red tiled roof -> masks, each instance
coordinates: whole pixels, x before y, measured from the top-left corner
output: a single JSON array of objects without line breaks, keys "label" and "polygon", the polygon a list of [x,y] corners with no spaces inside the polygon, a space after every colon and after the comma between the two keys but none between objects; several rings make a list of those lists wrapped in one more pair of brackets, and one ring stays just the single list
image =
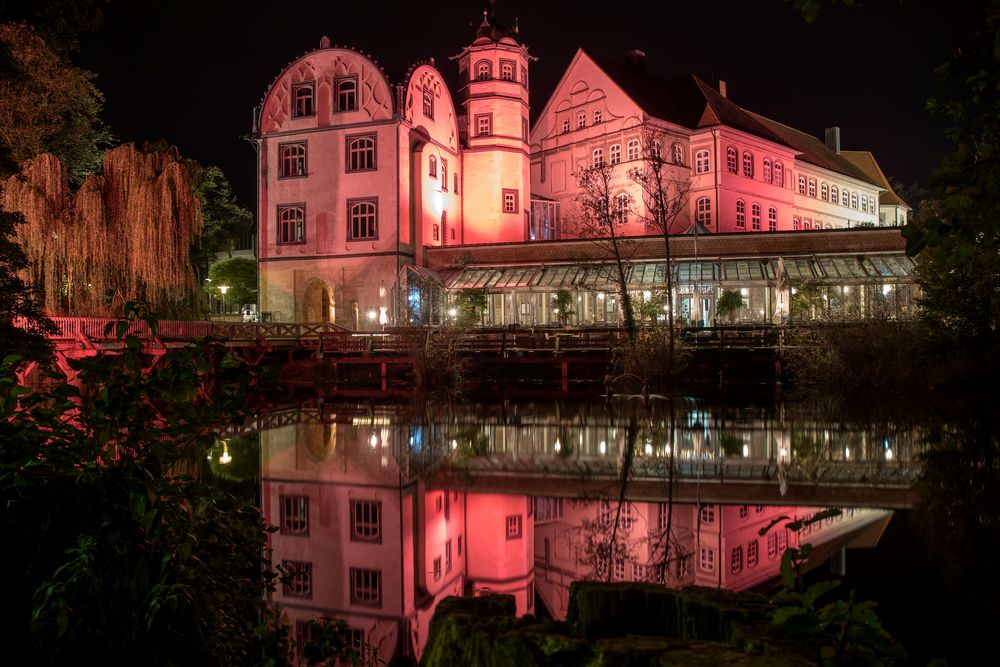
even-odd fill
[{"label": "red tiled roof", "polygon": [[911,209],[909,205],[893,190],[888,180],[877,163],[872,153],[868,151],[842,151],[841,155],[871,177],[879,185],[886,190],[880,194],[879,203],[883,205],[896,205]]}]

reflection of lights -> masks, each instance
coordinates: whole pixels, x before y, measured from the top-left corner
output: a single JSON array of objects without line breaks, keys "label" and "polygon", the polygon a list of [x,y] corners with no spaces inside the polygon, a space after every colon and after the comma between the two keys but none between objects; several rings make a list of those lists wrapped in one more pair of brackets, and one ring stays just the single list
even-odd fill
[{"label": "reflection of lights", "polygon": [[888,296],[888,295],[892,290],[892,286],[890,285],[883,285],[882,288],[882,292],[884,296]]},{"label": "reflection of lights", "polygon": [[373,431],[369,439],[369,441],[370,447],[374,449],[376,447],[377,447],[379,441],[376,433],[374,432]]},{"label": "reflection of lights", "polygon": [[457,440],[453,439],[452,438],[450,445],[452,450],[453,450],[457,449],[458,445]]},{"label": "reflection of lights", "polygon": [[376,320],[378,316],[378,312],[377,311],[373,309],[368,311],[367,314],[368,319],[372,321]]},{"label": "reflection of lights", "polygon": [[602,440],[599,444],[599,451],[601,455],[602,455],[606,454],[607,448],[607,446],[606,441]]},{"label": "reflection of lights", "polygon": [[664,305],[663,308],[664,312],[669,312],[670,308],[669,305]]},{"label": "reflection of lights", "polygon": [[646,455],[651,455],[653,450],[652,445],[648,443],[645,446],[644,450]]},{"label": "reflection of lights", "polygon": [[233,461],[228,449],[228,442],[223,440],[223,452],[219,459],[219,463],[223,465],[227,465]]},{"label": "reflection of lights", "polygon": [[785,457],[787,454],[787,450],[783,447],[779,449],[779,454],[781,457]]},{"label": "reflection of lights", "polygon": [[605,295],[603,292],[599,292],[596,298],[601,301],[602,301],[605,299]]},{"label": "reflection of lights", "polygon": [[893,453],[891,449],[892,448],[889,448],[885,450],[885,458],[887,461],[891,461],[893,457]]},{"label": "reflection of lights", "polygon": [[388,460],[387,456],[382,456],[381,459],[381,466],[386,468],[388,464]]},{"label": "reflection of lights", "polygon": [[558,315],[560,311],[559,308],[554,308],[554,314]]},{"label": "reflection of lights", "polygon": [[849,448],[847,448],[845,447],[844,453],[845,459],[850,459],[851,455]]},{"label": "reflection of lights", "polygon": [[377,416],[375,417],[356,417],[352,418],[352,426],[381,425],[386,425],[390,424],[390,419],[383,416]]},{"label": "reflection of lights", "polygon": [[382,306],[384,307],[380,307],[379,312],[378,320],[380,325],[384,325],[388,324],[389,320],[387,314],[387,307]]},{"label": "reflection of lights", "polygon": [[742,448],[743,457],[748,457],[749,455],[749,449],[748,445],[744,444]]},{"label": "reflection of lights", "polygon": [[554,450],[558,453],[561,449],[561,443],[559,438],[557,438],[554,445]]},{"label": "reflection of lights", "polygon": [[651,291],[647,290],[643,291],[643,299],[646,300],[650,300],[652,295]]},{"label": "reflection of lights", "polygon": [[455,308],[450,308],[448,311],[448,315],[454,319],[457,315],[457,309]]}]

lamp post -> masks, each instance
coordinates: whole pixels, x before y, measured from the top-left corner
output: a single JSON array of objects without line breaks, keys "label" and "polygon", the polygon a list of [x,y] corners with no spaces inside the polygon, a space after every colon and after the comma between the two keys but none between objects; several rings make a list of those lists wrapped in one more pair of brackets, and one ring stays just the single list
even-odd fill
[{"label": "lamp post", "polygon": [[230,286],[224,285],[219,285],[219,289],[222,296],[222,314],[225,315],[226,313],[226,307],[225,296]]}]

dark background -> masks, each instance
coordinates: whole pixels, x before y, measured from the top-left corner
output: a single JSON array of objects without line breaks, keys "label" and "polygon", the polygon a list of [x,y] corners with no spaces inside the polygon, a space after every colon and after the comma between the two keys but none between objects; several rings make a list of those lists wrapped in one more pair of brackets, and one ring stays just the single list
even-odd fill
[{"label": "dark background", "polygon": [[[519,17],[522,39],[539,59],[532,67],[531,111],[537,115],[579,45],[617,58],[633,47],[647,52],[647,69],[665,77],[691,72],[710,82],[726,79],[729,97],[742,106],[820,137],[825,126],[840,125],[843,148],[872,150],[887,174],[908,184],[925,182],[949,147],[940,124],[925,112],[926,99],[941,92],[934,68],[949,58],[981,14],[975,2],[929,3],[870,0],[861,7],[824,6],[817,23],[807,23],[791,4],[782,1],[608,4],[607,13],[585,8],[584,3],[535,2],[501,1],[496,10],[501,21]],[[336,44],[350,44],[373,55],[396,82],[413,62],[433,57],[446,77],[455,78],[455,66],[447,58],[458,53],[482,18],[484,2],[432,2],[409,6],[380,2],[221,0],[110,0],[102,29],[84,36],[75,63],[99,73],[97,83],[106,95],[105,118],[120,141],[166,140],[178,146],[183,155],[224,168],[242,204],[253,207],[253,149],[242,137],[251,132],[251,114],[269,85],[289,62],[315,47],[324,33]]]}]

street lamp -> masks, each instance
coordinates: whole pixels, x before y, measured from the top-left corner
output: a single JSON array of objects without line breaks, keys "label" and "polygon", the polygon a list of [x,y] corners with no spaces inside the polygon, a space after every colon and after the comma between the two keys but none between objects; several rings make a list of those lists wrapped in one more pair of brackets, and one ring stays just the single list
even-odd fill
[{"label": "street lamp", "polygon": [[224,315],[226,312],[225,296],[230,286],[224,285],[219,285],[219,289],[222,296],[222,314]]}]

